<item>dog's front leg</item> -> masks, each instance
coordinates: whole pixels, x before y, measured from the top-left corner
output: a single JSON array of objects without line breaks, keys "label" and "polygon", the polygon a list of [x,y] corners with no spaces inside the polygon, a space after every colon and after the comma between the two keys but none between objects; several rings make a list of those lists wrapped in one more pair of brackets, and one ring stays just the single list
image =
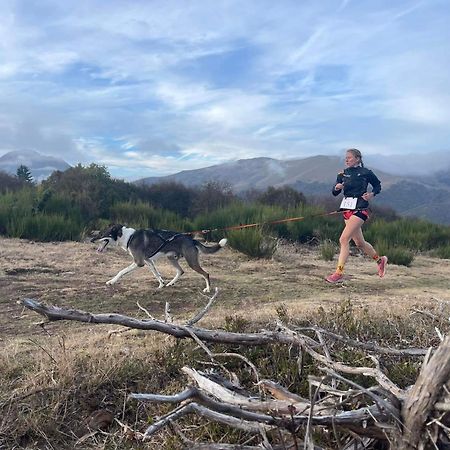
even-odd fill
[{"label": "dog's front leg", "polygon": [[132,264],[124,269],[117,273],[117,275],[105,283],[108,285],[112,285],[116,283],[120,278],[126,274],[131,272],[137,269],[139,267],[138,266],[134,261]]},{"label": "dog's front leg", "polygon": [[164,287],[165,285],[164,281],[161,275],[154,264],[153,261],[149,260],[145,260],[145,262],[149,267],[151,271],[159,283],[158,289]]}]

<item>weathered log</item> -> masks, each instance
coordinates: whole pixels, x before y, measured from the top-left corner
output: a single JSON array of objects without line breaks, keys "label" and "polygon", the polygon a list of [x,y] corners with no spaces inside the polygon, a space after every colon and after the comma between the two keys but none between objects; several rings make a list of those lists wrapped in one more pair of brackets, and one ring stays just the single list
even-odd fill
[{"label": "weathered log", "polygon": [[398,446],[399,450],[407,450],[419,448],[419,444],[423,444],[426,440],[425,425],[443,388],[444,384],[448,382],[450,375],[450,336],[447,336],[427,363],[423,365],[417,380],[413,387],[409,390],[402,409],[403,425],[403,432],[401,436],[398,440]]},{"label": "weathered log", "polygon": [[[24,306],[46,317],[49,321],[68,320],[89,323],[120,325],[131,328],[144,330],[161,332],[182,339],[192,337],[185,327],[158,320],[144,319],[142,320],[119,314],[94,314],[80,310],[63,308],[55,306],[46,305],[34,299],[27,298],[20,302]],[[198,337],[203,341],[228,344],[254,345],[281,344],[292,344],[296,342],[293,338],[278,330],[274,331],[267,331],[256,333],[235,333],[195,327],[189,327],[194,333]],[[393,352],[399,356],[422,356],[427,353],[425,349],[391,349],[387,350],[383,347],[371,346],[371,350],[383,353],[392,353]]]},{"label": "weathered log", "polygon": [[[45,305],[33,299],[24,299],[21,303],[26,307],[44,316],[50,321],[68,320],[94,324],[105,324],[120,325],[131,328],[152,331],[157,331],[181,339],[192,338],[191,333],[186,330],[187,326],[182,326],[157,320],[143,319],[142,320],[119,314],[110,313],[104,314],[94,314],[80,310],[60,308],[61,307]],[[292,339],[279,331],[268,331],[257,333],[237,333],[194,327],[189,327],[195,335],[203,341],[210,342],[228,344],[254,345],[281,344],[290,344],[294,343]]]}]

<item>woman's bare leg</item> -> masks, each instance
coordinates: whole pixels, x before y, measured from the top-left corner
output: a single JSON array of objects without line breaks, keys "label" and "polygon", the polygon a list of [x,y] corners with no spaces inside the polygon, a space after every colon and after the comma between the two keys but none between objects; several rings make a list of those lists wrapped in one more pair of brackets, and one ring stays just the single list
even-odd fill
[{"label": "woman's bare leg", "polygon": [[358,232],[362,234],[361,228],[364,222],[362,219],[354,215],[345,221],[345,227],[340,237],[340,251],[336,273],[343,273],[344,267],[349,255],[350,251],[350,242],[355,236],[359,236]]},{"label": "woman's bare leg", "polygon": [[373,259],[378,259],[379,257],[377,253],[371,244],[365,240],[361,228],[358,229],[360,230],[356,230],[352,238],[358,248],[361,248],[365,253],[367,255]]}]

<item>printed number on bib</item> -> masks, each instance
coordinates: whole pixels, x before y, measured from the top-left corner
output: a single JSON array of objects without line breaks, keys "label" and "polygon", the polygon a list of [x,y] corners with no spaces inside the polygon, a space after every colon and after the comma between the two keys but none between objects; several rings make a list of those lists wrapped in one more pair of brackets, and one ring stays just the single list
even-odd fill
[{"label": "printed number on bib", "polygon": [[351,197],[347,197],[343,199],[340,206],[341,209],[352,210],[356,209],[357,202],[358,198]]}]

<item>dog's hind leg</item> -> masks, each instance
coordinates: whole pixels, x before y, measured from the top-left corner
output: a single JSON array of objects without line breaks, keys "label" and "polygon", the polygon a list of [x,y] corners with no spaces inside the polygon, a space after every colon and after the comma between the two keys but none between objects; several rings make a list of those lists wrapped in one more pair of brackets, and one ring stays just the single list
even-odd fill
[{"label": "dog's hind leg", "polygon": [[204,293],[210,292],[211,288],[210,283],[209,274],[201,268],[198,258],[198,251],[196,247],[193,246],[187,250],[184,254],[186,261],[191,268],[202,276],[206,282],[206,286],[203,290]]},{"label": "dog's hind leg", "polygon": [[158,281],[159,283],[158,289],[164,287],[165,285],[164,281],[161,275],[157,269],[154,263],[149,259],[148,259],[144,261],[148,266],[150,270]]},{"label": "dog's hind leg", "polygon": [[168,259],[171,264],[176,270],[176,274],[174,278],[166,285],[170,286],[174,284],[180,277],[180,276],[184,274],[184,271],[178,262],[178,258],[175,256],[168,256]]},{"label": "dog's hind leg", "polygon": [[137,263],[133,262],[132,264],[119,272],[113,278],[106,282],[107,285],[112,285],[116,283],[120,278],[126,274],[131,272],[135,270],[139,267]]}]

